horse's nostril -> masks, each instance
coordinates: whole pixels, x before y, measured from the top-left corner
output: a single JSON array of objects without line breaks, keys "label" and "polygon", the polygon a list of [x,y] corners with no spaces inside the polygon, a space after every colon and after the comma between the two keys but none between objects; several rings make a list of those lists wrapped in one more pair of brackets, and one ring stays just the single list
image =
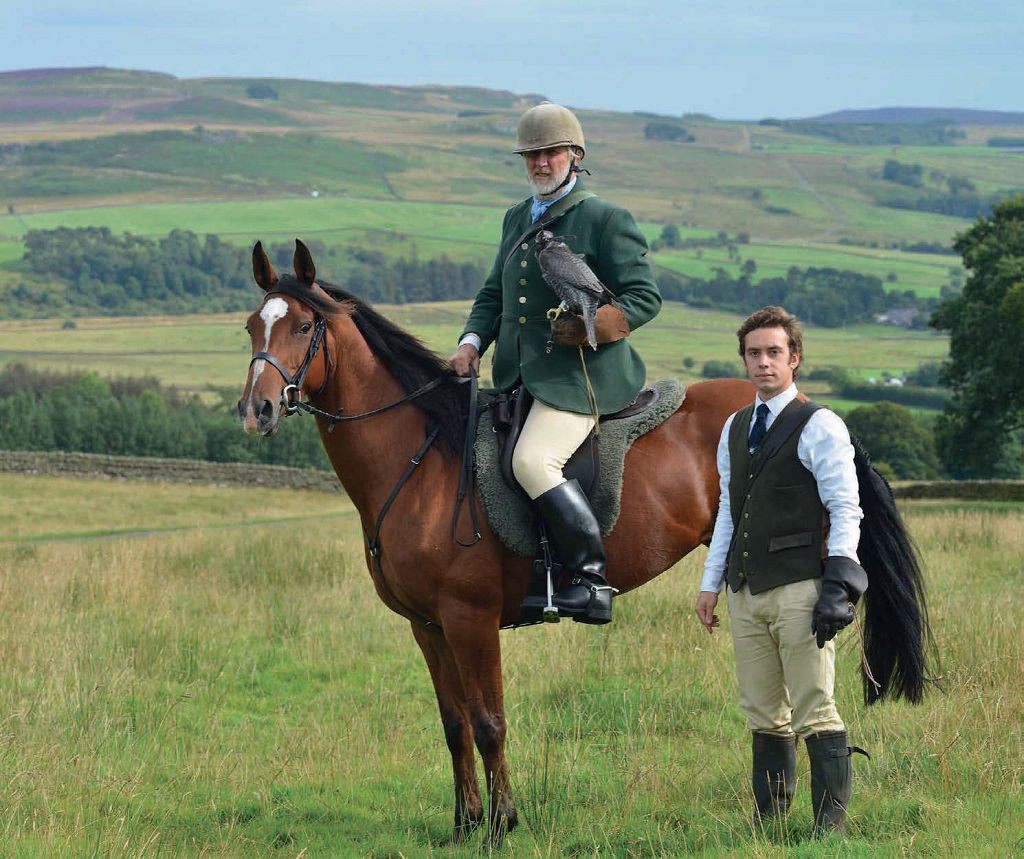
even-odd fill
[{"label": "horse's nostril", "polygon": [[243,399],[239,399],[237,402],[236,407],[239,418],[244,420],[247,408],[247,407]]},{"label": "horse's nostril", "polygon": [[264,399],[261,404],[258,414],[258,418],[261,424],[267,425],[274,417],[274,404],[268,399]]}]

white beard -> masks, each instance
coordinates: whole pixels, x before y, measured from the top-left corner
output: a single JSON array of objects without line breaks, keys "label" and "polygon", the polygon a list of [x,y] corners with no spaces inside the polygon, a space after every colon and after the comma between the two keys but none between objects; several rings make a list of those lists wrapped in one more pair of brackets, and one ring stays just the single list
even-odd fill
[{"label": "white beard", "polygon": [[561,176],[529,177],[529,182],[531,190],[534,196],[541,198],[552,193],[558,189],[566,178],[568,174]]}]

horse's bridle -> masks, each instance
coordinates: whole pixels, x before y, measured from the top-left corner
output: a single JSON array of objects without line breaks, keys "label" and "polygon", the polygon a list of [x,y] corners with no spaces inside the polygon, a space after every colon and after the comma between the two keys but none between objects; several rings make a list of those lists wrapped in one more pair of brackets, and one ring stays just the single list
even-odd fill
[{"label": "horse's bridle", "polygon": [[[326,367],[329,368],[332,363],[326,339],[326,322],[323,316],[317,315],[313,335],[305,356],[294,377],[274,355],[266,351],[255,353],[250,362],[250,367],[258,360],[264,360],[279,371],[286,383],[281,395],[284,414],[294,414],[303,404],[299,399],[299,394],[312,363],[322,345],[324,349]],[[324,381],[314,396],[323,392],[327,382],[327,373],[325,372]]]},{"label": "horse's bridle", "polygon": [[[418,398],[446,381],[447,377],[439,376],[397,401],[370,411],[355,415],[343,415],[340,411],[331,413],[317,408],[307,401],[300,400],[299,395],[307,373],[321,346],[324,350],[327,369],[333,364],[326,338],[326,319],[317,312],[313,335],[305,357],[293,377],[274,354],[263,351],[254,354],[250,362],[250,368],[257,359],[267,361],[281,374],[286,383],[281,396],[284,415],[290,415],[300,410],[325,418],[329,423],[328,432],[332,431],[336,423],[360,420],[378,415]],[[319,396],[327,387],[327,373],[320,388],[311,395]],[[468,379],[456,379],[461,382]]]},{"label": "horse's bridle", "polygon": [[[476,424],[477,377],[475,371],[468,377],[438,376],[404,397],[387,405],[355,415],[327,412],[298,397],[310,367],[322,344],[327,370],[332,364],[326,338],[326,319],[317,312],[313,335],[302,363],[293,377],[274,355],[265,351],[254,354],[250,362],[250,368],[257,359],[265,360],[277,369],[287,383],[282,392],[283,411],[286,416],[300,410],[326,419],[329,423],[328,432],[333,431],[335,423],[356,421],[376,416],[416,399],[447,381],[470,384],[470,405],[460,479],[452,528],[452,537],[466,549],[476,544],[482,535],[475,508],[470,502],[470,513],[475,536],[471,543],[463,543],[456,534],[461,506],[466,497],[473,494],[473,454]],[[378,516],[372,536],[363,528],[369,554],[373,559],[381,582],[397,604],[403,608],[409,618],[428,628],[440,625],[401,603],[386,580],[381,563],[381,547],[379,537],[385,516],[401,490],[437,438],[439,431],[438,425],[429,426],[426,438],[386,500]],[[312,396],[318,396],[326,389],[328,375],[325,370],[324,382]]]}]

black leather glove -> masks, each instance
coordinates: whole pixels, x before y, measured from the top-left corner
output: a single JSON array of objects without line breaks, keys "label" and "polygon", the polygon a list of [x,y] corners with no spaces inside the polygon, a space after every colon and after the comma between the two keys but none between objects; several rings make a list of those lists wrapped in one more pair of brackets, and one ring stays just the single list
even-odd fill
[{"label": "black leather glove", "polygon": [[853,621],[855,616],[854,605],[868,586],[867,576],[862,567],[851,559],[841,556],[831,556],[826,560],[821,592],[812,614],[812,632],[816,635],[818,648],[824,648],[825,643],[835,637],[839,632]]}]

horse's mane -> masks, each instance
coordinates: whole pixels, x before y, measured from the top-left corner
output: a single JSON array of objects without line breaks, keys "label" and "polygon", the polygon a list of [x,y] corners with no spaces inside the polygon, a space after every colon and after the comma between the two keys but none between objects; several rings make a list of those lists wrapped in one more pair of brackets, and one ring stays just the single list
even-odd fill
[{"label": "horse's mane", "polygon": [[350,316],[372,351],[406,393],[412,393],[439,376],[449,377],[451,381],[443,384],[412,401],[439,430],[439,436],[448,450],[461,454],[466,432],[467,387],[453,383],[457,377],[446,362],[417,338],[381,314],[364,300],[341,287],[321,280],[315,281],[327,295],[313,290],[293,276],[282,274],[274,289],[300,301],[328,320],[341,314]]}]

